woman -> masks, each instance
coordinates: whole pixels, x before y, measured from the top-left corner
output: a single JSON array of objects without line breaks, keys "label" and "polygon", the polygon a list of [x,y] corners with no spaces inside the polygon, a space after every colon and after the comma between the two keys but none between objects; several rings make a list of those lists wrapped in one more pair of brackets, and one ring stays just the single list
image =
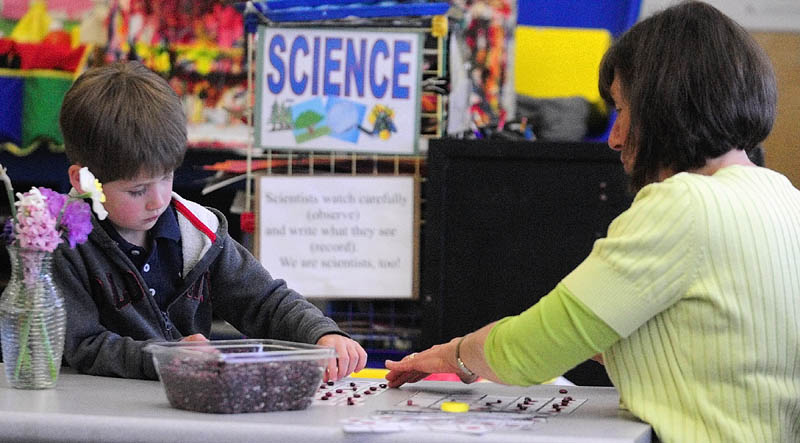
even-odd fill
[{"label": "woman", "polygon": [[607,237],[597,241],[589,257],[535,305],[518,316],[504,318],[477,331],[396,362],[386,361],[391,387],[420,380],[431,372],[455,372],[467,383],[480,376],[500,383],[528,385],[551,379],[599,352],[626,408],[651,425],[664,442],[800,441],[800,194],[782,174],[752,164],[747,154],[769,135],[776,112],[775,77],[767,57],[743,28],[708,4],[689,2],[671,7],[635,25],[610,47],[601,64],[599,87],[602,95],[619,113],[607,143],[617,151],[637,193],[632,206],[611,223]]}]

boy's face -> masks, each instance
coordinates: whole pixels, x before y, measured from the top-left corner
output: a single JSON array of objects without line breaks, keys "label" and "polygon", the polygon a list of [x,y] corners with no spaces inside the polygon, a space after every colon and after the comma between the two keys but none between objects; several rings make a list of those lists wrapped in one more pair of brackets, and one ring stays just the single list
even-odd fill
[{"label": "boy's face", "polygon": [[131,237],[136,238],[143,235],[154,226],[158,218],[167,208],[171,200],[173,180],[173,173],[161,176],[152,177],[147,174],[140,174],[133,180],[117,180],[103,184],[103,191],[106,197],[104,206],[108,213],[108,219],[122,236],[127,239]]}]

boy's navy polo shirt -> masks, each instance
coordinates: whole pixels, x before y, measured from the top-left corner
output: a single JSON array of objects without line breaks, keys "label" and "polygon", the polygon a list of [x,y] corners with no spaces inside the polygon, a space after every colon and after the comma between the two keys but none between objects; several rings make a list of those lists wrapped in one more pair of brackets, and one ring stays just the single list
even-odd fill
[{"label": "boy's navy polo shirt", "polygon": [[120,248],[138,268],[161,311],[165,312],[168,305],[177,296],[176,292],[182,281],[182,273],[183,263],[180,231],[174,206],[170,206],[159,218],[154,226],[148,232],[149,248],[145,249],[127,242],[116,230],[108,220],[100,221],[101,225]]}]

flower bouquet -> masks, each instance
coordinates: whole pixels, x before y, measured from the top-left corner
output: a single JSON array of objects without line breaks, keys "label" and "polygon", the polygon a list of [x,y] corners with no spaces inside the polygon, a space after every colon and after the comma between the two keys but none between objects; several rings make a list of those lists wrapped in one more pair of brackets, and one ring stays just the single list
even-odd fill
[{"label": "flower bouquet", "polygon": [[66,318],[64,302],[51,278],[52,254],[57,246],[65,241],[72,247],[86,241],[92,228],[90,205],[83,200],[92,199],[92,207],[100,219],[104,219],[107,214],[101,203],[105,200],[101,185],[85,167],[80,170],[80,185],[84,193],[61,194],[44,187],[33,187],[26,193],[17,193],[18,201],[14,200],[13,188],[4,168],[0,164],[0,179],[4,183],[9,199],[11,217],[5,222],[0,238],[7,246],[12,266],[11,277],[0,299],[0,341],[7,380],[12,387],[30,389],[50,388],[55,386],[63,352]]}]

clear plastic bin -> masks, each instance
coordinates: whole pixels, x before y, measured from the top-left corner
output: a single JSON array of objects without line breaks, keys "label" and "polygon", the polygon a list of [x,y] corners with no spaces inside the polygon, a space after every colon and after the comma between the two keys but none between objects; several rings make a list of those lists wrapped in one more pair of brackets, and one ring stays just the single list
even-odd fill
[{"label": "clear plastic bin", "polygon": [[144,350],[152,354],[155,366],[169,402],[175,408],[199,412],[218,413],[262,412],[304,409],[310,405],[319,386],[329,359],[337,356],[333,348],[284,341],[247,339],[243,340],[225,340],[202,342],[156,342],[146,345]]}]

